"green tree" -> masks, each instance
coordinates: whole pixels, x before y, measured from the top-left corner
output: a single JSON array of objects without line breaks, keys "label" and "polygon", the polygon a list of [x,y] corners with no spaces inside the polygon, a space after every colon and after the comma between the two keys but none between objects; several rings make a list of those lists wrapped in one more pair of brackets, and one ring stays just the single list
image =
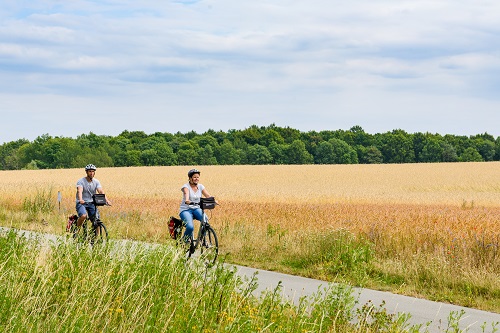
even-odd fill
[{"label": "green tree", "polygon": [[363,156],[363,163],[370,164],[379,164],[383,163],[383,156],[379,149],[375,146],[371,146],[367,147],[365,152]]},{"label": "green tree", "polygon": [[466,149],[460,157],[459,160],[463,162],[479,162],[483,161],[483,159],[481,155],[477,150],[476,148],[470,147]]},{"label": "green tree", "polygon": [[10,142],[0,145],[0,169],[5,170],[12,170],[21,168],[21,159],[19,155],[19,149],[25,145],[29,145],[29,141],[25,139],[21,139],[19,140]]},{"label": "green tree", "polygon": [[113,167],[114,163],[112,159],[104,149],[86,149],[85,153],[75,156],[71,163],[70,167],[75,168],[82,168],[86,165],[91,163],[95,165],[99,168],[106,167]]},{"label": "green tree", "polygon": [[482,157],[484,161],[493,161],[495,157],[495,142],[488,139],[485,139],[481,137],[473,140],[473,143],[479,153]]},{"label": "green tree", "polygon": [[440,143],[437,139],[433,138],[428,138],[425,143],[423,147],[419,157],[419,161],[424,162],[441,162],[442,160],[443,153],[443,149]]},{"label": "green tree", "polygon": [[177,165],[177,157],[172,148],[169,144],[165,142],[166,143],[160,143],[154,147],[157,153],[158,158],[156,166],[157,165],[166,166]]},{"label": "green tree", "polygon": [[93,149],[103,149],[107,150],[109,147],[109,142],[108,142],[110,138],[106,136],[101,136],[97,135],[92,132],[89,132],[89,134],[82,134],[78,136],[77,137],[76,142],[82,147],[87,147]]},{"label": "green tree", "polygon": [[443,136],[443,140],[454,147],[458,156],[461,156],[466,149],[470,147],[473,147],[473,144],[471,140],[466,136],[459,136],[447,134]]},{"label": "green tree", "polygon": [[213,149],[216,149],[218,146],[219,145],[216,139],[210,135],[206,134],[205,135],[201,135],[193,139],[193,142],[200,147],[203,148],[207,146],[209,146]]},{"label": "green tree", "polygon": [[139,150],[134,150],[128,150],[126,153],[126,159],[127,163],[126,166],[140,166],[142,165],[141,158],[141,151]]},{"label": "green tree", "polygon": [[198,163],[196,164],[203,165],[218,165],[217,160],[215,156],[214,157],[214,152],[211,145],[207,144],[202,147],[199,148],[197,152],[198,158]]},{"label": "green tree", "polygon": [[413,145],[415,160],[417,162],[423,162],[421,157],[422,151],[428,140],[428,137],[429,133],[426,134],[419,132],[413,134]]},{"label": "green tree", "polygon": [[313,156],[307,151],[304,142],[300,140],[295,140],[289,145],[285,148],[285,154],[286,164],[312,164],[314,160]]},{"label": "green tree", "polygon": [[20,151],[18,155],[19,157],[19,163],[22,165],[26,165],[32,161],[37,161],[37,164],[40,169],[45,169],[50,167],[49,163],[47,163],[47,160],[44,155],[44,146],[46,142],[52,138],[49,134],[44,134],[39,136],[30,144],[23,147],[22,151]]},{"label": "green tree", "polygon": [[331,143],[327,141],[322,141],[324,142],[321,142],[317,145],[316,150],[314,157],[314,162],[317,164],[334,164],[334,151],[333,147]]},{"label": "green tree", "polygon": [[265,147],[261,145],[257,144],[253,145],[249,145],[246,150],[245,153],[245,160],[246,164],[259,165],[270,164],[272,161],[272,157],[268,149]]},{"label": "green tree", "polygon": [[358,158],[357,153],[354,148],[353,148],[343,140],[333,138],[328,141],[332,144],[335,158],[335,162],[338,164],[358,164]]},{"label": "green tree", "polygon": [[164,166],[177,164],[177,158],[173,151],[172,147],[168,144],[163,135],[154,135],[156,136],[151,136],[143,141],[140,145],[141,155],[141,160],[143,165],[151,166],[160,165]]},{"label": "green tree", "polygon": [[454,162],[458,161],[458,156],[456,150],[454,146],[444,141],[441,142],[442,154],[442,161],[445,162]]},{"label": "green tree", "polygon": [[500,135],[495,141],[495,159],[496,161],[500,161]]},{"label": "green tree", "polygon": [[129,140],[132,144],[137,145],[138,145],[143,141],[148,138],[148,136],[145,132],[141,131],[130,131],[126,130],[119,134],[119,137],[125,138]]},{"label": "green tree", "polygon": [[58,148],[57,152],[53,156],[54,160],[53,161],[52,168],[67,168],[72,167],[73,161],[80,151],[79,146],[75,140],[71,138],[54,138],[54,140],[58,140],[57,144]]},{"label": "green tree", "polygon": [[264,130],[263,134],[260,139],[260,144],[265,146],[268,147],[273,143],[281,144],[285,143],[283,138],[277,131],[272,128],[268,128]]},{"label": "green tree", "polygon": [[360,126],[357,125],[350,128],[349,132],[352,133],[352,142],[351,146],[360,145],[366,147],[373,145],[373,140],[372,135],[369,134],[364,131],[364,129]]},{"label": "green tree", "polygon": [[224,165],[232,165],[239,164],[241,160],[241,151],[233,147],[233,146],[230,141],[226,140],[218,147],[220,148],[216,149],[215,154],[217,160],[219,164]]},{"label": "green tree", "polygon": [[176,154],[177,156],[177,160],[179,165],[196,165],[198,161],[197,147],[194,146],[191,141],[186,141],[181,144]]},{"label": "green tree", "polygon": [[391,132],[384,133],[378,136],[379,142],[377,145],[382,154],[384,158],[384,163],[410,163],[415,162],[415,154],[413,148],[413,141],[411,135],[402,130],[398,129]]},{"label": "green tree", "polygon": [[353,148],[344,141],[336,138],[332,138],[326,142],[321,142],[318,146],[316,152],[315,159],[315,163],[320,164],[358,164],[358,155],[355,149]]},{"label": "green tree", "polygon": [[247,144],[252,145],[259,144],[262,136],[262,131],[257,125],[253,125],[249,127],[239,132],[240,133],[236,136],[244,140]]},{"label": "green tree", "polygon": [[286,152],[286,145],[275,142],[271,142],[268,148],[269,151],[272,157],[272,164],[276,164],[277,165],[286,163],[285,150]]},{"label": "green tree", "polygon": [[301,140],[301,133],[299,130],[288,127],[278,127],[274,126],[273,129],[278,132],[283,139],[284,139],[286,144],[290,144],[297,140]]}]

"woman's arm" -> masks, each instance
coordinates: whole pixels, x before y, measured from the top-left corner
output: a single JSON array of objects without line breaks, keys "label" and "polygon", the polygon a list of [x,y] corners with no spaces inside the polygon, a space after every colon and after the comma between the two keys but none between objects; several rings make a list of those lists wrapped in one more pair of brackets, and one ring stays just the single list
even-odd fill
[{"label": "woman's arm", "polygon": [[189,196],[189,191],[187,187],[183,187],[182,189],[184,200],[185,203],[188,204],[190,203]]}]

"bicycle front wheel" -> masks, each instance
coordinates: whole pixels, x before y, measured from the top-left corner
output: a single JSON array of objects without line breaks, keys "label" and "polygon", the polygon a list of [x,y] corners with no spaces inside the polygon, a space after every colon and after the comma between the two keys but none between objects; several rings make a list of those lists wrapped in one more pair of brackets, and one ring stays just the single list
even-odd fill
[{"label": "bicycle front wheel", "polygon": [[200,258],[208,264],[214,264],[218,255],[218,241],[216,233],[213,228],[209,226],[205,228],[200,240],[198,240],[198,245],[200,249]]},{"label": "bicycle front wheel", "polygon": [[103,245],[107,244],[108,240],[108,234],[107,230],[105,226],[102,222],[99,222],[96,226],[93,231],[93,244],[102,245]]}]

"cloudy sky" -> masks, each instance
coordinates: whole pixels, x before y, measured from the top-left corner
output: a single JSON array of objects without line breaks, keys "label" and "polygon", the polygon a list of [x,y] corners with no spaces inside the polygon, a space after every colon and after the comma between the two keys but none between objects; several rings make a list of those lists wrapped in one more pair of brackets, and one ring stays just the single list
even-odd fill
[{"label": "cloudy sky", "polygon": [[146,0],[142,1],[120,0],[97,1],[71,0],[3,0],[0,11],[0,143],[24,138],[31,140],[42,134],[73,137],[83,133],[117,135],[124,130],[139,130],[147,133],[242,129],[254,124],[288,126],[304,131],[348,129],[357,124],[370,133],[381,133],[395,129],[417,132],[465,135],[488,133],[500,137],[500,2],[496,0],[356,0],[348,1],[326,0],[258,0],[246,1],[224,0]]}]

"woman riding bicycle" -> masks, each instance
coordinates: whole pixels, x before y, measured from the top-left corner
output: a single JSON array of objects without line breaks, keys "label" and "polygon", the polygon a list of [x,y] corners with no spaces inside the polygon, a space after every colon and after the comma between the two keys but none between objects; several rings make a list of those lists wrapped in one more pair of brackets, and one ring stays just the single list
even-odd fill
[{"label": "woman riding bicycle", "polygon": [[189,241],[194,229],[194,225],[193,220],[202,221],[203,217],[202,209],[199,206],[200,199],[203,195],[205,197],[210,197],[210,195],[204,186],[199,183],[200,175],[200,171],[196,169],[192,169],[188,171],[188,183],[184,184],[181,189],[183,196],[180,208],[180,217],[185,225],[185,230],[183,238],[186,242]]}]

